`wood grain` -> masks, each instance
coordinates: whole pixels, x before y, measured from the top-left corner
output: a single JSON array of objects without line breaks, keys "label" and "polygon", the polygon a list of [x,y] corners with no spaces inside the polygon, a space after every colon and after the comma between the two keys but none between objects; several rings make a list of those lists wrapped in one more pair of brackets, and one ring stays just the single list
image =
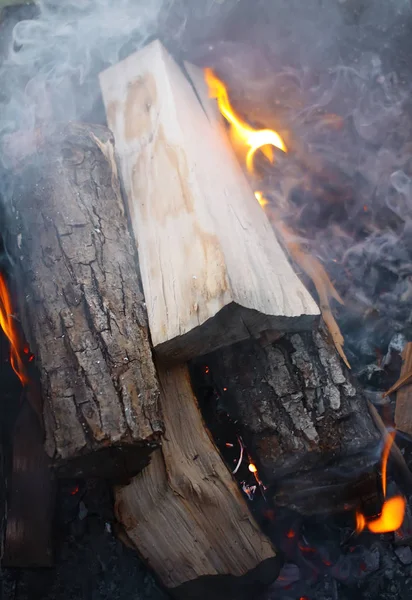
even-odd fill
[{"label": "wood grain", "polygon": [[161,403],[164,414],[166,432],[161,448],[153,453],[150,465],[134,478],[130,484],[116,491],[116,510],[118,519],[122,522],[128,535],[142,555],[168,588],[174,588],[202,577],[228,575],[239,577],[250,571],[266,560],[274,558],[275,554],[270,542],[261,532],[250,514],[243,497],[206,430],[192,390],[186,366],[176,366],[169,369],[159,364],[158,370],[161,388]]},{"label": "wood grain", "polygon": [[114,132],[131,217],[139,249],[139,258],[153,344],[158,353],[171,358],[186,359],[251,336],[257,336],[266,329],[289,330],[309,328],[319,313],[317,306],[291,268],[233,153],[226,135],[218,120],[209,118],[192,85],[158,40],[102,73],[100,78],[109,126]]}]

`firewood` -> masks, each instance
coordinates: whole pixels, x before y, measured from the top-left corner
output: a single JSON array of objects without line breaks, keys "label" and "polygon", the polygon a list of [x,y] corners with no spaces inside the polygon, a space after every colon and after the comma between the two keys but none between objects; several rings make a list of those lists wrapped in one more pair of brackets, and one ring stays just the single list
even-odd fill
[{"label": "firewood", "polygon": [[[254,586],[255,594],[259,585],[277,577],[278,569],[275,553],[269,541],[258,528],[236,484],[206,430],[192,390],[186,366],[174,366],[169,369],[159,364],[158,370],[161,387],[161,400],[166,430],[161,449],[152,454],[151,463],[125,487],[120,487],[116,493],[116,513],[127,534],[141,554],[175,596],[186,598],[251,598],[249,584]],[[248,591],[249,596],[242,595]]]},{"label": "firewood", "polygon": [[399,386],[393,386],[393,390],[397,389],[395,416],[395,424],[397,429],[412,436],[412,385],[411,381],[412,377],[412,343],[408,342],[405,347],[402,354],[403,362],[400,377],[398,381]]},{"label": "firewood", "polygon": [[[366,401],[339,357],[327,331],[323,327],[317,331],[285,334],[273,343],[262,345],[253,340],[241,342],[229,348],[223,348],[193,361],[191,365],[194,388],[202,408],[207,408],[208,426],[217,439],[215,424],[224,419],[230,429],[236,431],[243,439],[247,452],[258,469],[259,475],[265,485],[272,486],[282,479],[288,488],[288,505],[302,512],[322,511],[333,496],[329,494],[322,495],[323,487],[340,484],[350,492],[351,481],[347,467],[342,468],[342,479],[336,478],[340,465],[352,464],[353,472],[352,483],[373,467],[373,461],[363,467],[362,456],[374,456],[369,450],[376,450],[380,442],[380,434],[369,414]],[[277,500],[282,501],[285,495],[280,488]],[[321,477],[310,476],[310,471],[322,473]],[[295,481],[296,494],[292,495],[293,487],[290,479]],[[214,393],[215,403],[210,400],[211,389]],[[341,494],[340,505],[345,503],[345,497]]]},{"label": "firewood", "polygon": [[258,336],[267,329],[287,331],[310,328],[319,313],[317,306],[293,271],[256,199],[219,123],[209,119],[194,89],[184,74],[159,41],[155,42],[102,73],[100,77],[108,123],[114,133],[131,217],[139,248],[139,256],[152,340],[156,351],[167,358],[187,359],[240,340]]},{"label": "firewood", "polygon": [[75,476],[86,474],[118,475],[132,463],[133,475],[145,464],[163,429],[158,403],[159,390],[149,343],[145,311],[133,246],[121,197],[111,134],[105,127],[73,124],[62,126],[49,126],[32,135],[37,151],[25,157],[21,165],[13,170],[15,189],[12,200],[15,219],[10,220],[10,239],[17,240],[16,256],[19,269],[20,289],[24,291],[20,311],[24,319],[24,329],[41,373],[47,452],[63,473]]}]

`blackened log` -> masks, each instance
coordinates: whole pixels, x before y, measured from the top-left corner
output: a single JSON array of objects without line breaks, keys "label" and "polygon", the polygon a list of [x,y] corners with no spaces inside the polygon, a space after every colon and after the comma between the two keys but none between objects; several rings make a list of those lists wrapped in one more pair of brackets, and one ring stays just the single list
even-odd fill
[{"label": "blackened log", "polygon": [[[117,474],[133,465],[134,472],[140,471],[163,429],[158,407],[158,386],[149,343],[146,315],[136,263],[134,246],[129,233],[118,180],[112,136],[105,127],[73,124],[40,129],[21,145],[22,135],[6,140],[5,151],[13,154],[15,187],[12,203],[15,218],[11,220],[11,238],[17,240],[16,261],[20,270],[20,289],[25,293],[21,312],[26,318],[24,329],[41,371],[47,453],[65,474],[81,475],[87,472],[97,475]],[[24,161],[18,160],[26,150]]]},{"label": "blackened log", "polygon": [[[334,486],[335,491],[346,489],[349,483],[362,485],[362,474],[369,479],[374,465],[379,459],[378,447],[380,435],[369,413],[367,402],[351,378],[348,370],[340,360],[331,340],[323,329],[313,332],[277,335],[275,340],[247,341],[222,349],[196,360],[192,364],[192,379],[206,419],[221,449],[225,453],[225,442],[234,442],[230,435],[235,431],[242,438],[248,454],[258,467],[259,475],[265,485],[270,486],[281,480],[287,482],[287,493],[280,494],[279,499],[298,509],[313,512],[327,508],[318,500],[314,490]],[[311,488],[314,502],[308,503]],[[292,478],[296,483],[294,496]],[[337,476],[340,467],[343,478]],[[342,507],[346,500],[342,497]]]}]

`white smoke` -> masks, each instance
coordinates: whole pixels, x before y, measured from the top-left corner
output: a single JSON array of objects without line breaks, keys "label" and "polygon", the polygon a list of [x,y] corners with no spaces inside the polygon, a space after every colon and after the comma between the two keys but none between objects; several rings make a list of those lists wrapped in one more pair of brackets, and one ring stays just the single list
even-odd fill
[{"label": "white smoke", "polygon": [[98,70],[119,60],[123,48],[128,43],[131,51],[140,47],[155,33],[161,11],[166,6],[163,0],[56,0],[39,0],[37,4],[39,11],[38,19],[19,21],[14,28],[11,45],[0,70],[0,88],[6,101],[0,112],[0,134],[15,129],[31,129],[39,121],[47,119],[67,121],[89,113],[98,99],[99,91],[98,85],[87,85],[89,77],[96,76]]}]

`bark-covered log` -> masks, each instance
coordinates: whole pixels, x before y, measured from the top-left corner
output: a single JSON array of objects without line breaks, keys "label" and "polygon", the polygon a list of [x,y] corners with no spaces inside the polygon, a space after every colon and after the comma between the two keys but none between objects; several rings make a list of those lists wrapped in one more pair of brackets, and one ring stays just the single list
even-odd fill
[{"label": "bark-covered log", "polygon": [[[341,473],[352,483],[363,473],[370,473],[372,463],[377,460],[378,454],[369,455],[364,451],[377,445],[380,436],[370,416],[366,401],[349,377],[349,373],[340,360],[327,334],[321,329],[312,333],[308,332],[282,335],[275,342],[253,341],[243,342],[208,355],[193,363],[192,372],[195,388],[208,422],[215,435],[220,436],[221,448],[227,440],[222,439],[223,432],[231,427],[241,435],[249,454],[258,467],[260,475],[266,485],[270,485],[282,477],[290,478],[313,469],[318,469],[317,481],[312,474],[299,484],[304,497],[297,500],[300,510],[308,497],[308,485],[319,487],[334,484],[340,480],[335,467],[342,463]],[[212,424],[223,420],[224,427],[220,430]],[[324,472],[327,464],[334,465],[335,470]]]},{"label": "bark-covered log", "polygon": [[127,485],[116,491],[116,507],[117,515],[131,541],[175,597],[183,598],[239,600],[253,597],[262,585],[269,583],[277,577],[279,562],[269,541],[257,526],[235,482],[219,454],[205,427],[191,387],[187,366],[175,366],[169,368],[159,365],[158,370],[161,387],[161,398],[166,430],[161,449],[154,451],[150,464]]},{"label": "bark-covered log", "polygon": [[158,406],[158,386],[149,343],[145,311],[134,250],[121,197],[111,134],[104,127],[74,124],[40,130],[28,138],[23,149],[18,135],[6,140],[6,150],[16,160],[29,146],[36,151],[27,154],[14,170],[15,186],[12,203],[15,218],[11,220],[11,238],[17,240],[16,260],[20,271],[20,288],[25,296],[21,312],[26,318],[24,325],[25,333],[40,367],[46,432],[46,450],[57,465],[64,465],[65,472],[78,475],[84,472],[109,474],[114,470],[118,476],[131,457],[135,473],[144,465],[163,428]]}]

